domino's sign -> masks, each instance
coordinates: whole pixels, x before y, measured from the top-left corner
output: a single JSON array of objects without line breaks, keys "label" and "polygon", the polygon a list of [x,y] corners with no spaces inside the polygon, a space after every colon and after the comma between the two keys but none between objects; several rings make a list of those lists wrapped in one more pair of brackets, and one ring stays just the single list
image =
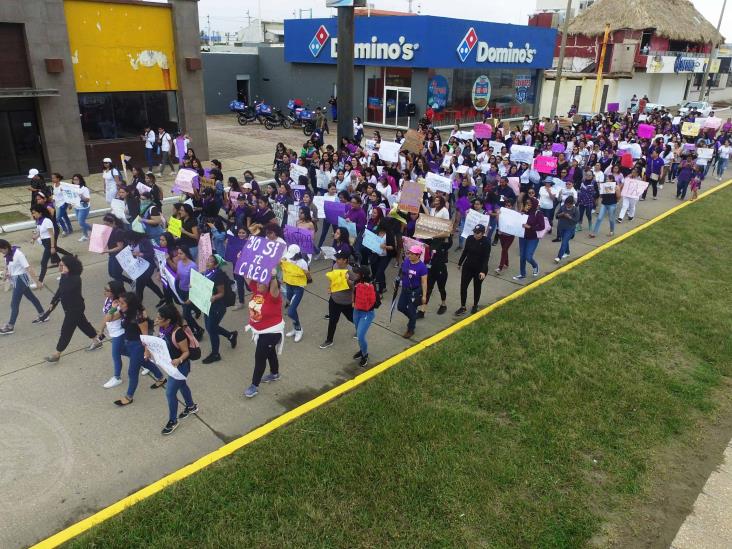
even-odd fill
[{"label": "domino's sign", "polygon": [[[354,64],[361,65],[425,68],[513,68],[538,69],[551,68],[556,40],[556,29],[478,22],[431,16],[375,16],[356,18],[354,36]],[[333,64],[338,60],[337,18],[324,19],[294,19],[285,21],[285,60],[289,62]]]}]

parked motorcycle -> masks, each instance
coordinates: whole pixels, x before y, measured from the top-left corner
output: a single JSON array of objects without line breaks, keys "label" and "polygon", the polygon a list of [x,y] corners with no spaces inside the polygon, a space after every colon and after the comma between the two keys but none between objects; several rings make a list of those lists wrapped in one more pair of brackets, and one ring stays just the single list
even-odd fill
[{"label": "parked motorcycle", "polygon": [[266,103],[262,103],[257,106],[258,120],[264,125],[266,129],[270,130],[277,126],[281,126],[288,130],[291,126],[290,120],[282,113],[281,109],[275,108],[265,104]]},{"label": "parked motorcycle", "polygon": [[314,117],[314,112],[303,106],[301,101],[298,99],[290,99],[288,102],[288,107],[289,111],[288,118],[293,127],[302,127],[303,132],[306,136],[310,136],[315,128]]},{"label": "parked motorcycle", "polygon": [[229,107],[232,112],[236,113],[238,123],[243,126],[252,121],[256,120],[257,116],[254,107],[249,106],[242,102],[234,100],[230,102]]}]

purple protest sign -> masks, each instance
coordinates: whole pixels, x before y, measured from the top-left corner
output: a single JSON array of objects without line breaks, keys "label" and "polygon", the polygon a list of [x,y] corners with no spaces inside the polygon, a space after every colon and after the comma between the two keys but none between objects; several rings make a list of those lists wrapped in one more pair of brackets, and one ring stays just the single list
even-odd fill
[{"label": "purple protest sign", "polygon": [[185,157],[186,151],[185,143],[186,139],[180,136],[175,139],[175,143],[176,153],[179,160],[180,161]]},{"label": "purple protest sign", "polygon": [[565,144],[561,143],[554,143],[551,148],[552,152],[556,154],[565,152],[565,148],[566,148]]},{"label": "purple protest sign", "polygon": [[607,106],[607,111],[610,112],[618,112],[620,104],[618,103],[608,103]]},{"label": "purple protest sign", "polygon": [[253,280],[259,283],[266,284],[271,280],[272,272],[279,264],[280,260],[286,249],[286,244],[282,242],[274,241],[268,239],[264,237],[250,236],[247,240],[236,262],[234,272],[245,278]]},{"label": "purple protest sign", "polygon": [[345,217],[346,210],[349,206],[349,204],[342,203],[339,201],[327,201],[324,202],[325,218],[331,225],[338,226],[338,217]]},{"label": "purple protest sign", "polygon": [[313,231],[306,229],[298,228],[287,225],[284,228],[284,238],[288,245],[295,244],[299,246],[302,253],[306,254],[310,254],[314,253],[313,242]]},{"label": "purple protest sign", "polygon": [[291,188],[293,195],[294,200],[298,203],[302,201],[302,198],[307,188],[303,185],[292,185]]},{"label": "purple protest sign", "polygon": [[226,246],[225,251],[224,258],[227,262],[234,263],[237,261],[238,255],[246,243],[247,239],[241,239],[237,236],[227,235],[226,240]]}]

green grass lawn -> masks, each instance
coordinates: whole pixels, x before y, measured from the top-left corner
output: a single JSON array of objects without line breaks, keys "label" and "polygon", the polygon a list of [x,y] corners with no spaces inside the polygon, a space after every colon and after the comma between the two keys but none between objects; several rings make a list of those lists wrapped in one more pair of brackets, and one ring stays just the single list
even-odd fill
[{"label": "green grass lawn", "polygon": [[732,198],[732,188],[697,203],[506,306],[347,395],[124,512],[69,544],[73,547],[396,547],[582,547],[598,537],[615,521],[634,521],[631,509],[643,502],[656,479],[655,458],[670,445],[691,440],[696,430],[712,420],[722,398],[719,389],[732,373],[730,258],[732,254],[728,203]]}]

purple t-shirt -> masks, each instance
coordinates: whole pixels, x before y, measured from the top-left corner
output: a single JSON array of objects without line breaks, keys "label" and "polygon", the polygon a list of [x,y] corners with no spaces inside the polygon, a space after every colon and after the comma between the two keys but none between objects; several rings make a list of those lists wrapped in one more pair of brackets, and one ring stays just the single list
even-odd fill
[{"label": "purple t-shirt", "polygon": [[182,261],[178,261],[177,264],[176,278],[178,279],[180,289],[184,291],[190,291],[190,270],[197,270],[196,263],[194,262],[183,263]]},{"label": "purple t-shirt", "polygon": [[428,269],[422,261],[413,264],[409,259],[405,259],[401,267],[401,283],[403,288],[411,289],[420,288],[421,286],[421,277],[428,275]]}]

